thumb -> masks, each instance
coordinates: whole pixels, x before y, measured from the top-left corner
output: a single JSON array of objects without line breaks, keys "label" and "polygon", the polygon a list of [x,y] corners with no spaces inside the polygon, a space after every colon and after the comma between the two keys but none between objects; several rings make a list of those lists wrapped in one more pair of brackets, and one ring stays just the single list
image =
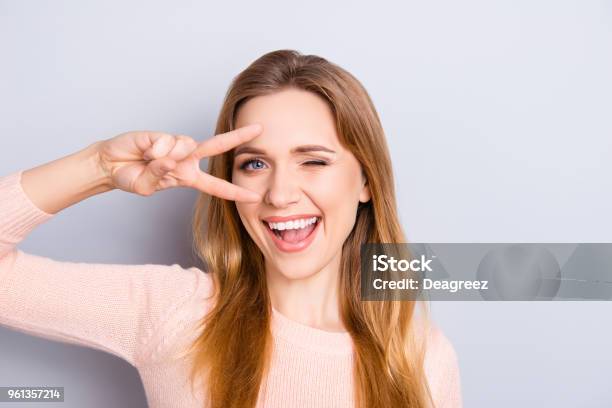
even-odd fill
[{"label": "thumb", "polygon": [[146,195],[150,195],[160,189],[159,187],[160,179],[176,167],[176,163],[173,159],[166,157],[153,160],[146,165],[143,173],[137,179],[133,190],[139,194]]}]

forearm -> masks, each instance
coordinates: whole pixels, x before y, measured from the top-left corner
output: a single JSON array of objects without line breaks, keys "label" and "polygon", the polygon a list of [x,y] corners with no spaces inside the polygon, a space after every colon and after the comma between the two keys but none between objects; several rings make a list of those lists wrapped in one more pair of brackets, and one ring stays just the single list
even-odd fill
[{"label": "forearm", "polygon": [[113,186],[98,161],[97,148],[101,142],[96,142],[77,152],[34,168],[23,171],[21,183],[23,189],[33,203],[47,213],[54,214],[65,208],[94,195],[112,190]]}]

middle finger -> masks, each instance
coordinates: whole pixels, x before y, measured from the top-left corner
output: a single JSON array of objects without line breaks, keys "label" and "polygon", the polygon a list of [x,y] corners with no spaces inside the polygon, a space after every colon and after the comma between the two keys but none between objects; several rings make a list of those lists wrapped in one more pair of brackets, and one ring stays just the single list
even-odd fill
[{"label": "middle finger", "polygon": [[193,187],[203,192],[228,200],[255,203],[260,202],[262,198],[261,198],[260,194],[234,184],[230,182],[216,177],[204,172],[200,172],[194,182]]}]

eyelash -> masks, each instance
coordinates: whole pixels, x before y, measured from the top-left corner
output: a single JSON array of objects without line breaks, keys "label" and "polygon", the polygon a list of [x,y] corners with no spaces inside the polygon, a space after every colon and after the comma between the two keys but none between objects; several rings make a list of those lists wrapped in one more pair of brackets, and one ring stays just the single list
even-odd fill
[{"label": "eyelash", "polygon": [[[257,158],[252,158],[254,159],[247,160],[238,167],[242,170],[249,171],[255,171],[258,169],[246,169],[247,165],[256,161],[263,162],[261,159]],[[305,162],[305,164],[310,165],[324,166],[328,164],[327,162],[320,160],[313,160]]]}]

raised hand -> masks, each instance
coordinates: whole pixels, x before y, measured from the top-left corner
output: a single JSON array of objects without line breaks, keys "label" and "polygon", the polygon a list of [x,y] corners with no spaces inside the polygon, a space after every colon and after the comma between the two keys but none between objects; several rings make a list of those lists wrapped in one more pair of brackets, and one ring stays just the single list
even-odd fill
[{"label": "raised hand", "polygon": [[188,136],[148,131],[131,131],[106,140],[100,143],[98,152],[100,165],[114,187],[126,191],[145,196],[151,195],[157,191],[178,186],[194,188],[198,190],[224,199],[236,201],[257,202],[261,200],[260,194],[238,186],[227,181],[210,175],[200,169],[199,163],[203,158],[213,156],[227,151],[258,136],[263,129],[262,125],[254,124],[223,133],[198,143]]}]

